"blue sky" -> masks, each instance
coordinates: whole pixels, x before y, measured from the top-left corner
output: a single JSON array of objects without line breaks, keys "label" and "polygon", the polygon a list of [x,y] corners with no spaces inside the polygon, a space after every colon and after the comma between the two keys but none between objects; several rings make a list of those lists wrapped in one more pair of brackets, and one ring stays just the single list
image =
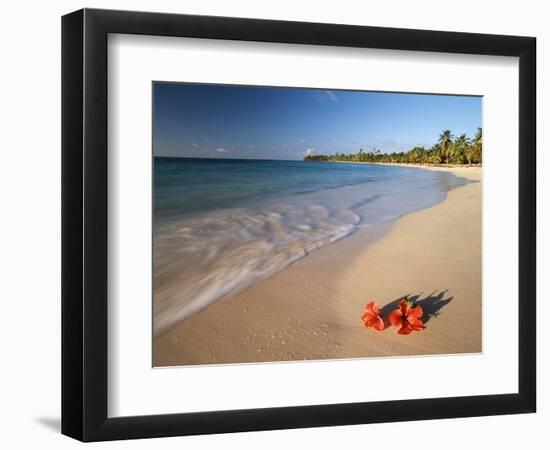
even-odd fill
[{"label": "blue sky", "polygon": [[466,132],[471,138],[482,124],[481,97],[348,91],[292,88],[251,87],[196,84],[154,83],[154,125],[153,147],[155,156],[170,156],[208,158],[301,159],[307,154],[354,153],[361,148],[366,151],[376,148],[383,152],[406,151],[417,145],[431,147],[443,129],[451,129],[456,136]]}]

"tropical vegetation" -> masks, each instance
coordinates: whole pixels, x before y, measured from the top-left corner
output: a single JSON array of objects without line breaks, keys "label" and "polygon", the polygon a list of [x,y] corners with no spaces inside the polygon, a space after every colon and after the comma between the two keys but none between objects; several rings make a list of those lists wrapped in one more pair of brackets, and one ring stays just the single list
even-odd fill
[{"label": "tropical vegetation", "polygon": [[361,149],[357,152],[348,154],[344,153],[336,153],[328,155],[317,155],[309,154],[303,159],[306,161],[334,161],[384,163],[424,164],[443,165],[481,165],[482,161],[482,128],[478,128],[474,137],[470,138],[465,134],[455,137],[450,130],[443,130],[439,137],[438,142],[430,148],[426,148],[422,146],[416,146],[408,151],[404,152],[383,153],[379,150],[374,148],[368,151]]}]

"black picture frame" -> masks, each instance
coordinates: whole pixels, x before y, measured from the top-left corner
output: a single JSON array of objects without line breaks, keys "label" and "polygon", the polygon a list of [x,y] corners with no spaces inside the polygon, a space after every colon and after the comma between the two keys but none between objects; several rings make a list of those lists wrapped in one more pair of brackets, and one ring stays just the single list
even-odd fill
[{"label": "black picture frame", "polygon": [[[234,18],[84,9],[62,17],[62,433],[83,441],[91,441],[218,433],[479,416],[535,412],[536,406],[536,265],[536,38],[530,37],[462,33]],[[519,283],[519,384],[517,393],[447,398],[439,398],[206,412],[109,418],[107,414],[108,383],[107,370],[107,192],[107,38],[109,33],[200,38],[438,52],[519,57]]]}]

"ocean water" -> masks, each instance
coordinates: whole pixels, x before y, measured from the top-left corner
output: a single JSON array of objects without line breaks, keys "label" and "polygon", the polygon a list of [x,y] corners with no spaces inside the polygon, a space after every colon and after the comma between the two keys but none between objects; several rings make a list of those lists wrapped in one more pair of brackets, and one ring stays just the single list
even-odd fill
[{"label": "ocean water", "polygon": [[443,200],[448,190],[468,182],[450,173],[414,168],[378,165],[291,161],[195,159],[154,157],[154,334],[159,335],[192,314],[227,295],[239,290],[288,266],[313,251],[369,226],[393,221],[405,214],[429,207]]}]

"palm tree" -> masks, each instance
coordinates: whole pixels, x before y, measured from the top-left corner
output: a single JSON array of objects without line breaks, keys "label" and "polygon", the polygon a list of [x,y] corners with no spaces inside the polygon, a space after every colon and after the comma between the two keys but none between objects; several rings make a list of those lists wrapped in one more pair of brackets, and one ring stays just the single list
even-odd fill
[{"label": "palm tree", "polygon": [[469,139],[466,134],[462,134],[455,139],[450,130],[445,130],[440,134],[438,142],[428,149],[421,146],[416,146],[408,151],[404,151],[389,153],[383,153],[374,147],[369,148],[367,151],[360,149],[355,153],[341,153],[335,150],[332,153],[324,155],[306,155],[304,159],[307,161],[339,161],[362,162],[391,162],[400,163],[447,164],[451,163],[458,164],[482,164],[482,128],[478,128],[476,133],[474,139]]},{"label": "palm tree", "polygon": [[441,163],[447,164],[452,143],[453,136],[451,130],[446,129],[440,134],[438,144]]},{"label": "palm tree", "polygon": [[452,162],[454,163],[463,164],[467,150],[470,145],[470,141],[466,134],[462,134],[455,140],[451,148],[451,154],[450,154]]},{"label": "palm tree", "polygon": [[474,137],[473,143],[471,147],[470,155],[468,163],[474,162],[477,163],[482,163],[482,128],[478,127],[477,131]]},{"label": "palm tree", "polygon": [[481,147],[482,143],[482,128],[480,127],[478,127],[473,141],[474,145],[475,145],[479,144]]}]

